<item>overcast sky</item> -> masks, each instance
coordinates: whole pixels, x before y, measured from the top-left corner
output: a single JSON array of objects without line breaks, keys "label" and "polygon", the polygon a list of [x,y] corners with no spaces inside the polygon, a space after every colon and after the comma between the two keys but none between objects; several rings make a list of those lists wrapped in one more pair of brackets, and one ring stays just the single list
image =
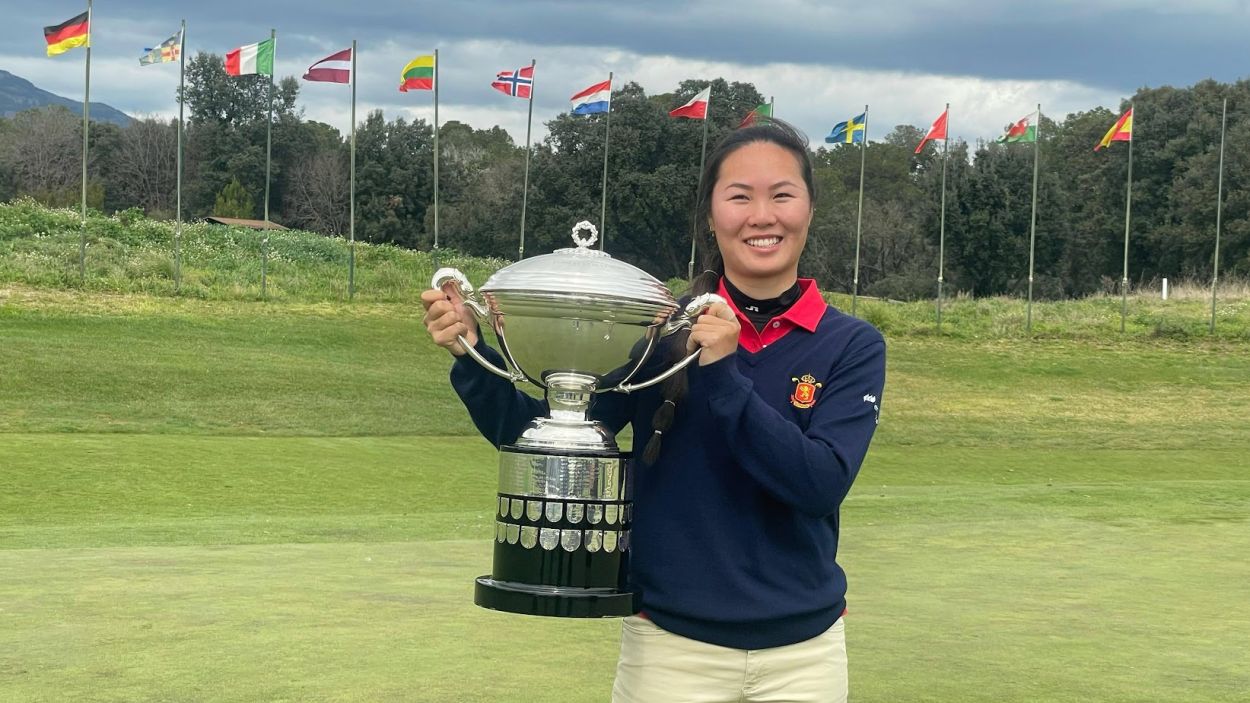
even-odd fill
[{"label": "overcast sky", "polygon": [[[526,103],[490,89],[495,72],[537,62],[534,115],[535,140],[546,134],[541,122],[568,108],[568,96],[616,72],[616,85],[635,80],[649,93],[671,92],[683,78],[717,78],[753,82],[765,96],[775,96],[777,115],[798,125],[818,144],[833,124],[870,107],[871,138],[902,122],[926,128],[949,101],[951,135],[968,140],[997,137],[1004,125],[1032,111],[1038,102],[1052,118],[1101,105],[1113,109],[1139,86],[1188,85],[1207,77],[1229,82],[1242,76],[1250,33],[1250,0],[1053,0],[1025,3],[979,0],[818,1],[776,0],[657,1],[545,0],[295,2],[286,0],[179,3],[130,0],[98,0],[94,7],[92,98],[134,115],[176,115],[177,65],[138,67],[140,51],[176,33],[180,18],[188,21],[187,50],[219,53],[267,38],[270,27],[278,29],[277,74],[299,76],[316,60],[359,40],[358,112],[381,108],[387,116],[433,117],[430,92],[397,93],[400,69],[412,56],[440,49],[440,120],[463,120],[479,129],[501,124],[521,143],[525,135]],[[82,99],[83,50],[45,58],[42,26],[59,23],[84,10],[83,2],[0,0],[0,67],[57,94]],[[303,82],[300,99],[306,116],[348,130],[349,89],[341,85]]]}]

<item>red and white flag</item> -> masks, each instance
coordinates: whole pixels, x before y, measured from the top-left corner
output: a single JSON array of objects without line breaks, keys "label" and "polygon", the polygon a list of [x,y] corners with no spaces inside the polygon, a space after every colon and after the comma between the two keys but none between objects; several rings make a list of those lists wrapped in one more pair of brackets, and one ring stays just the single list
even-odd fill
[{"label": "red and white flag", "polygon": [[710,99],[710,86],[697,94],[688,102],[682,106],[669,112],[670,117],[682,117],[694,119],[706,119],[707,112]]},{"label": "red and white flag", "polygon": [[304,80],[312,81],[341,83],[345,84],[351,81],[352,48],[347,48],[324,58],[312,64],[303,76]]},{"label": "red and white flag", "polygon": [[532,93],[534,66],[528,66],[512,71],[502,71],[498,73],[496,79],[490,84],[493,88],[508,95],[515,97],[527,99],[531,98]]},{"label": "red and white flag", "polygon": [[947,126],[948,108],[935,121],[928,132],[917,147],[914,153],[919,154],[927,142],[931,140],[941,140],[945,141],[947,138]]}]

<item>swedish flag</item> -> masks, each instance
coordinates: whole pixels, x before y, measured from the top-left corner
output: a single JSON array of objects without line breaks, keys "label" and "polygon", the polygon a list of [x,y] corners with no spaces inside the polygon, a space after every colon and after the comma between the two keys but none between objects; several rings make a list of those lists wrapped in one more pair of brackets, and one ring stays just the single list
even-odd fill
[{"label": "swedish flag", "polygon": [[825,143],[844,143],[851,144],[863,142],[866,128],[866,113],[863,113],[846,121],[838,123],[834,126],[830,135],[825,138]]}]

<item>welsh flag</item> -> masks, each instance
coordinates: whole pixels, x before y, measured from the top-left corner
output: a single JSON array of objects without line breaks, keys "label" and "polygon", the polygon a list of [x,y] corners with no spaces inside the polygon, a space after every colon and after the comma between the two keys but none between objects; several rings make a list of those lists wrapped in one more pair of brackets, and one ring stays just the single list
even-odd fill
[{"label": "welsh flag", "polygon": [[1036,142],[1036,125],[1031,122],[1038,113],[1034,113],[1022,118],[1010,126],[1006,132],[996,140],[999,143],[1031,143]]},{"label": "welsh flag", "polygon": [[225,69],[228,75],[234,76],[259,74],[264,75],[273,75],[274,50],[274,39],[268,39],[261,42],[237,48],[227,53],[225,59]]}]

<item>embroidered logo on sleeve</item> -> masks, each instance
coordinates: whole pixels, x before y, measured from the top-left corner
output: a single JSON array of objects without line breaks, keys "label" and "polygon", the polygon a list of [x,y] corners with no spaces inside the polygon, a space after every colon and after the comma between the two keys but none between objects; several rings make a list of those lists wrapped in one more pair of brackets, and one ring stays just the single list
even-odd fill
[{"label": "embroidered logo on sleeve", "polygon": [[877,397],[872,394],[866,394],[863,398],[864,402],[872,405],[874,410],[874,416],[875,424],[879,424],[880,416],[880,409]]},{"label": "embroidered logo on sleeve", "polygon": [[789,400],[793,406],[803,409],[811,408],[814,404],[817,390],[821,388],[823,384],[819,382],[810,374],[806,374],[801,377],[792,377],[792,381],[796,384],[795,388]]}]

